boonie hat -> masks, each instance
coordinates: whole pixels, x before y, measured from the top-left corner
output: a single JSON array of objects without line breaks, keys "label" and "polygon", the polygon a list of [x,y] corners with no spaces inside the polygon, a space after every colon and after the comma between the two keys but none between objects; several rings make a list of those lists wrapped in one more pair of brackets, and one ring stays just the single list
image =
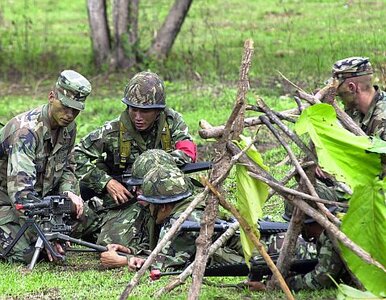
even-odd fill
[{"label": "boonie hat", "polygon": [[85,77],[78,73],[72,70],[65,70],[60,73],[55,86],[57,93],[58,98],[64,106],[83,111],[85,107],[85,101],[87,97],[91,91],[91,85],[89,81]]}]

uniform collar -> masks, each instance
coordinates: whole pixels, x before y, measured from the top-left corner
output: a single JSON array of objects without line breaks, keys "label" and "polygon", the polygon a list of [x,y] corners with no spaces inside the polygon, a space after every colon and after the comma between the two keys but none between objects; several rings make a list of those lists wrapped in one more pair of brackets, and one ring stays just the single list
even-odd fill
[{"label": "uniform collar", "polygon": [[374,86],[376,92],[372,100],[368,110],[363,119],[362,124],[362,125],[367,126],[368,126],[369,123],[376,107],[377,102],[380,100],[381,96],[381,94],[378,86]]}]

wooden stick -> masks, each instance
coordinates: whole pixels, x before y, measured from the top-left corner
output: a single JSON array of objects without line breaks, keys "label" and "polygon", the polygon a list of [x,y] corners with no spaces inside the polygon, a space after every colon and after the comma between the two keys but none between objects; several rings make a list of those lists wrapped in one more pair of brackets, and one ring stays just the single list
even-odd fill
[{"label": "wooden stick", "polygon": [[[367,263],[372,264],[386,272],[386,268],[380,263],[372,258],[368,252],[364,250],[358,245],[352,241],[332,223],[323,215],[318,211],[313,208],[308,204],[302,200],[286,193],[278,190],[279,193],[283,195],[283,196],[297,206],[305,213],[312,218],[328,231],[328,233],[334,236],[345,246],[354,252],[360,258]],[[279,182],[263,169],[252,161],[244,154],[238,157],[240,163],[241,163],[248,168],[248,170],[261,177],[259,179],[269,185],[271,181],[279,184]],[[227,145],[227,147],[232,154],[235,155],[241,152],[239,148],[232,143],[230,141]]]},{"label": "wooden stick", "polygon": [[173,224],[169,231],[165,235],[162,240],[158,242],[156,247],[151,253],[142,266],[136,273],[123,292],[120,297],[121,300],[125,300],[132,291],[138,284],[141,278],[154,261],[157,256],[168,241],[172,239],[180,227],[182,223],[186,220],[198,204],[200,203],[207,197],[209,189],[205,189],[205,190],[195,197],[186,209]]},{"label": "wooden stick", "polygon": [[[215,160],[211,176],[213,181],[225,174],[229,174],[227,170],[230,163],[230,156],[226,149],[226,143],[230,140],[236,139],[242,133],[244,121],[244,114],[246,102],[245,98],[249,87],[248,74],[253,53],[253,40],[246,40],[244,44],[244,54],[241,62],[238,86],[238,90],[236,102],[233,110],[225,126],[224,133],[215,150],[218,154]],[[208,250],[211,243],[211,238],[213,234],[215,218],[217,217],[218,205],[218,199],[215,197],[209,197],[206,204],[203,218],[201,222],[201,228],[199,236],[196,240],[196,245],[197,249],[195,262],[195,266],[192,277],[192,284],[189,291],[188,300],[198,299],[204,273],[208,257]]]},{"label": "wooden stick", "polygon": [[211,192],[218,198],[221,205],[226,209],[232,213],[232,214],[237,220],[244,231],[248,237],[253,243],[256,248],[265,261],[275,277],[278,279],[280,286],[285,294],[287,299],[294,299],[294,298],[285,281],[281,274],[261,243],[255,234],[253,229],[248,223],[241,215],[237,209],[231,204],[227,201],[225,199],[213,185],[205,178],[201,176],[201,180],[204,185],[210,188]]},{"label": "wooden stick", "polygon": [[[154,294],[155,298],[159,298],[162,294],[167,293],[174,289],[176,287],[183,284],[186,280],[192,273],[194,268],[194,261],[180,274],[176,277],[171,279],[167,285],[163,287]],[[219,248],[223,246],[228,239],[233,236],[236,231],[238,230],[239,226],[239,222],[233,222],[230,226],[211,246],[209,250],[209,256],[211,257]]]}]

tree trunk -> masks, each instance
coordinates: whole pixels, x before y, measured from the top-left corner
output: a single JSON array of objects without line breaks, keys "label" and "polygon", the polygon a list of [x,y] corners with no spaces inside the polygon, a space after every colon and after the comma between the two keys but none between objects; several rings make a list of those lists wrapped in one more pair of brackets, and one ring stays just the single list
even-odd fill
[{"label": "tree trunk", "polygon": [[165,58],[168,54],[181,28],[193,0],[176,0],[162,26],[159,30],[148,51],[149,56],[155,56],[159,58]]},{"label": "tree trunk", "polygon": [[93,48],[94,59],[96,66],[100,67],[103,63],[107,62],[111,50],[110,39],[110,33],[107,20],[106,5],[106,0],[88,0],[87,2],[88,20],[89,18],[90,31]]},{"label": "tree trunk", "polygon": [[114,41],[113,54],[111,58],[110,65],[113,69],[120,68],[125,68],[129,66],[129,60],[125,53],[125,42],[128,46],[128,39],[129,15],[129,0],[114,0],[112,11],[112,16],[114,32]]}]

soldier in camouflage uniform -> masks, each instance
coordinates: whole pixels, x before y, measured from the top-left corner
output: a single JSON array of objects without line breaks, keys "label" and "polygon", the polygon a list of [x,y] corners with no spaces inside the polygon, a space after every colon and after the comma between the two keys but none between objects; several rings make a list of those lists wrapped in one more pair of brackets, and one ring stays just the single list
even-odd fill
[{"label": "soldier in camouflage uniform", "polygon": [[[78,219],[83,211],[83,201],[79,196],[79,187],[75,174],[75,163],[73,150],[76,134],[76,125],[74,121],[77,116],[85,107],[85,101],[91,90],[91,85],[87,79],[75,71],[65,70],[60,75],[55,86],[48,96],[48,103],[42,106],[14,117],[0,130],[0,250],[3,251],[12,241],[23,223],[23,215],[15,209],[15,202],[27,199],[30,194],[40,198],[49,195],[53,195],[66,192],[76,207]],[[27,231],[25,235],[20,239],[11,252],[10,260],[28,262],[31,258],[33,247],[31,246],[36,239],[35,233]]]},{"label": "soldier in camouflage uniform", "polygon": [[196,158],[196,147],[180,114],[171,109],[166,107],[164,85],[162,81],[157,74],[149,72],[140,72],[131,79],[125,89],[122,101],[127,107],[118,118],[107,122],[100,128],[92,132],[82,139],[75,149],[77,168],[76,173],[81,179],[81,188],[92,190],[103,200],[103,208],[108,208],[128,202],[134,195],[114,177],[127,173],[131,174],[131,168],[135,158],[148,149],[162,149],[171,154],[178,165],[194,162]]},{"label": "soldier in camouflage uniform", "polygon": [[333,65],[332,72],[332,77],[339,81],[339,87],[336,94],[342,99],[347,112],[357,123],[368,136],[376,136],[386,141],[386,93],[380,90],[378,86],[372,86],[373,69],[368,58],[362,57],[350,57],[338,61]]},{"label": "soldier in camouflage uniform", "polygon": [[[153,246],[148,246],[143,243],[140,248],[133,249],[132,245],[128,244],[130,248],[115,244],[106,246],[111,250],[101,254],[101,264],[107,267],[119,267],[129,265],[130,270],[134,270],[142,265],[144,259],[136,255],[141,254],[149,255],[149,251],[140,251],[142,250],[153,250],[157,241],[162,239],[189,204],[189,199],[192,189],[192,185],[187,177],[177,168],[173,166],[162,164],[151,169],[145,176],[143,180],[142,194],[138,196],[139,201],[144,201],[149,203],[151,213],[155,220],[155,223],[161,226],[160,234],[149,234],[149,238],[147,242],[151,242]],[[200,232],[188,231],[179,231],[173,239],[167,243],[158,256],[152,267],[161,270],[177,270],[186,267],[194,258],[196,250],[195,241]],[[226,245],[217,250],[209,262],[210,264],[221,263],[242,263],[244,260],[241,246],[238,235],[235,235]],[[307,243],[301,238],[299,238],[299,248],[297,252],[297,258],[301,259],[314,258],[316,254],[315,248],[311,243]],[[264,241],[270,254],[279,253],[284,235],[279,234],[270,236]],[[204,211],[202,205],[194,210],[187,220],[190,221],[200,223]],[[119,256],[116,251],[131,253],[126,257]],[[146,230],[146,226],[140,229]],[[146,164],[145,159],[143,164]]]},{"label": "soldier in camouflage uniform", "polygon": [[[142,249],[154,248],[154,244],[150,245],[149,235],[152,236],[158,234],[153,232],[156,228],[152,218],[149,213],[147,202],[139,201],[131,205],[131,209],[113,209],[109,210],[104,218],[104,222],[99,235],[97,243],[102,245],[115,244],[127,245],[133,253]],[[132,167],[132,175],[127,182],[128,185],[133,187],[133,191],[138,195],[142,193],[141,186],[143,182],[143,177],[153,168],[163,167],[162,165],[177,167],[174,159],[170,154],[160,149],[152,149],[146,151],[136,158]]]}]

